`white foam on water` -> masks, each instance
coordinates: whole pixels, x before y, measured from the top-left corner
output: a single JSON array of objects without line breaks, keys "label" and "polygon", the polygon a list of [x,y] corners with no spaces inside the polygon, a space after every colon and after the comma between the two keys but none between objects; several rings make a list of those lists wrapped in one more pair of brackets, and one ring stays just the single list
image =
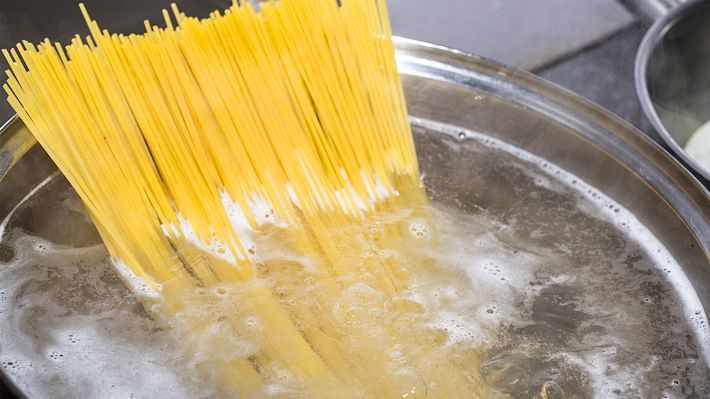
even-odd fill
[{"label": "white foam on water", "polygon": [[133,293],[139,297],[151,300],[159,300],[162,296],[160,293],[161,286],[153,282],[146,281],[146,279],[137,275],[121,260],[117,260],[112,263],[116,271],[122,278],[124,282]]},{"label": "white foam on water", "polygon": [[[16,229],[9,233],[10,240],[3,243],[11,244],[17,256],[7,262],[0,262],[0,343],[0,366],[28,397],[117,398],[151,398],[200,397],[188,373],[180,374],[169,349],[172,344],[169,337],[155,329],[155,323],[136,310],[141,306],[135,296],[116,288],[117,277],[110,277],[115,269],[111,264],[102,245],[80,248],[61,246],[37,237],[30,236]],[[139,277],[124,275],[127,284],[140,295],[156,295]],[[114,297],[98,302],[93,295]],[[89,265],[76,264],[78,259]]]},{"label": "white foam on water", "polygon": [[[473,139],[486,146],[496,148],[524,161],[533,163],[548,174],[548,178],[527,169],[526,172],[535,178],[541,186],[548,188],[553,186],[549,180],[553,178],[574,190],[589,203],[596,204],[595,208],[589,210],[590,215],[613,222],[623,230],[634,241],[645,249],[645,254],[652,259],[654,264],[662,266],[665,275],[670,282],[684,307],[687,319],[698,320],[694,332],[698,341],[704,349],[703,353],[706,362],[710,363],[710,352],[706,349],[710,347],[710,335],[708,328],[708,322],[701,302],[689,279],[681,267],[666,248],[633,213],[578,177],[555,165],[546,160],[505,142],[482,134],[459,127],[417,118],[411,118],[414,124],[429,128],[457,137],[461,132],[465,132],[466,138]],[[584,207],[585,201],[579,201],[577,206]]]},{"label": "white foam on water", "polygon": [[[672,287],[684,311],[684,318],[689,321],[699,353],[705,364],[710,364],[710,336],[706,314],[696,292],[682,268],[665,247],[633,213],[578,177],[543,159],[504,142],[479,133],[458,127],[420,119],[412,118],[412,124],[447,134],[458,139],[456,143],[446,143],[452,148],[460,146],[463,140],[472,140],[481,145],[508,153],[517,159],[533,164],[538,168],[522,168],[523,172],[533,180],[534,184],[550,191],[561,192],[571,188],[577,195],[577,207],[590,216],[612,223],[631,240],[641,247],[646,255]],[[533,298],[543,287],[532,287],[525,285],[539,268],[540,263],[554,258],[554,254],[547,255],[537,249],[537,253],[506,253],[505,245],[492,245],[493,251],[488,254],[481,250],[497,239],[481,232],[477,239],[481,245],[475,250],[454,234],[446,235],[455,242],[449,247],[450,253],[447,263],[466,270],[471,280],[473,296],[463,301],[469,303],[463,307],[477,306],[481,309],[490,309],[478,301],[478,297],[499,298],[492,306],[510,311],[506,322],[522,327],[531,320],[519,311],[523,308],[515,300],[516,296],[524,302],[528,298]],[[614,391],[631,392],[645,384],[642,370],[615,370],[608,353],[592,352],[579,354],[562,352],[559,356],[566,356],[567,362],[583,367],[592,379],[596,397],[607,397],[615,395]],[[470,332],[485,331],[487,327],[482,322],[487,314],[498,317],[506,312],[494,308],[462,322],[460,318],[450,317],[442,312],[439,326],[453,331],[452,339],[468,336]],[[557,275],[545,286],[574,281],[575,275]],[[415,298],[429,305],[441,306],[434,301],[419,294]],[[460,223],[470,225],[486,223],[480,220],[475,222],[463,221],[466,215],[459,215]],[[498,263],[507,265],[505,269],[516,271],[508,274],[494,266]],[[480,344],[494,337],[490,335],[482,338]],[[476,232],[469,234],[468,241],[475,238]],[[626,314],[633,320],[634,315]]]},{"label": "white foam on water", "polygon": [[494,229],[488,218],[434,208],[436,244],[432,247],[422,246],[420,256],[435,259],[444,267],[457,270],[468,280],[455,283],[449,280],[436,281],[427,275],[416,282],[416,288],[412,290],[412,299],[426,306],[433,319],[431,326],[449,331],[449,345],[469,342],[476,347],[484,347],[493,343],[501,325],[514,324],[520,326],[530,323],[520,305],[521,297],[520,292],[528,290],[527,282],[533,279],[534,273],[547,258],[535,254],[515,252],[490,232]]}]

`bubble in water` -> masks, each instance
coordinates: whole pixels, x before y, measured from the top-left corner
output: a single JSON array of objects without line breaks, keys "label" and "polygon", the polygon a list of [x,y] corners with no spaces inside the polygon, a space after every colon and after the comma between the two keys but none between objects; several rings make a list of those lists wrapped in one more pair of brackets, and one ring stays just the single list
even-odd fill
[{"label": "bubble in water", "polygon": [[487,318],[494,318],[498,316],[500,314],[501,310],[499,306],[497,305],[492,304],[490,305],[486,305],[481,307],[479,312],[480,316],[480,317]]},{"label": "bubble in water", "polygon": [[43,242],[36,242],[34,246],[35,250],[41,254],[45,254],[47,249],[47,244]]},{"label": "bubble in water", "polygon": [[257,318],[253,317],[247,317],[245,320],[246,327],[253,330],[261,328],[260,327],[260,323]]},{"label": "bubble in water", "polygon": [[291,373],[286,370],[282,369],[278,369],[275,373],[278,380],[282,383],[286,383],[290,381],[292,377]]},{"label": "bubble in water", "polygon": [[429,231],[429,227],[425,223],[419,222],[413,222],[409,224],[409,229],[412,235],[417,238],[422,239],[423,239],[427,238]]}]

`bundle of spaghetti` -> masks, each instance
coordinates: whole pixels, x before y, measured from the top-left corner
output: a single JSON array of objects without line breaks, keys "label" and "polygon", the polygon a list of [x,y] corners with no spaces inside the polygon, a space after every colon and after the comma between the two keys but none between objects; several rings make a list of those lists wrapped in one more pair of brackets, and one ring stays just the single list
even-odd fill
[{"label": "bundle of spaghetti", "polygon": [[[193,351],[211,353],[198,367],[217,381],[225,392],[258,398],[276,384],[315,397],[353,397],[431,396],[444,397],[485,395],[474,352],[446,348],[446,332],[428,327],[427,313],[407,296],[412,274],[422,261],[393,253],[393,248],[436,241],[411,226],[431,225],[419,173],[384,0],[286,0],[263,3],[257,12],[249,3],[237,3],[202,20],[187,16],[172,5],[173,16],[164,10],[165,28],[145,23],[145,34],[117,35],[101,29],[81,6],[92,36],[83,39],[77,35],[66,48],[46,41],[37,46],[24,42],[4,54],[11,68],[5,88],[10,103],[82,198],[120,273],[144,295],[146,307],[158,320],[174,329]],[[274,237],[311,263],[311,268],[265,257],[263,237]],[[349,297],[344,321],[316,304]],[[238,337],[247,337],[258,349],[236,351]],[[374,309],[386,302],[388,308],[365,317],[356,309]]]}]

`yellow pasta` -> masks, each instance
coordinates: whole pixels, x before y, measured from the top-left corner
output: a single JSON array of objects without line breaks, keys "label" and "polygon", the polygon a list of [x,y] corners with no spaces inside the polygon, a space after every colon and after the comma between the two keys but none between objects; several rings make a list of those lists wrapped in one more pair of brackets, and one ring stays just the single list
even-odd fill
[{"label": "yellow pasta", "polygon": [[[192,350],[214,353],[198,362],[197,369],[214,380],[220,392],[248,397],[274,396],[281,397],[474,397],[487,394],[477,371],[477,353],[441,351],[446,333],[429,327],[420,305],[407,298],[411,268],[422,267],[416,259],[391,258],[385,249],[412,239],[406,220],[393,216],[405,207],[413,212],[407,217],[426,221],[428,217],[398,69],[384,0],[283,0],[261,3],[259,11],[244,1],[202,20],[184,15],[175,6],[163,12],[164,28],[145,23],[146,33],[123,35],[102,30],[81,6],[92,36],[74,38],[66,48],[46,41],[36,46],[25,42],[3,53],[10,65],[5,86],[8,100],[81,197],[114,260],[118,271],[145,295],[145,305],[155,318],[174,330]],[[258,262],[257,237],[274,236],[313,263],[306,282],[302,267],[285,261]],[[352,292],[352,320],[338,320],[318,309],[317,303]],[[234,346],[233,337],[248,336],[259,348],[226,358],[218,353]],[[361,317],[358,309],[375,309],[375,316]],[[274,384],[292,389],[273,393]],[[371,290],[356,291],[364,283]]]}]

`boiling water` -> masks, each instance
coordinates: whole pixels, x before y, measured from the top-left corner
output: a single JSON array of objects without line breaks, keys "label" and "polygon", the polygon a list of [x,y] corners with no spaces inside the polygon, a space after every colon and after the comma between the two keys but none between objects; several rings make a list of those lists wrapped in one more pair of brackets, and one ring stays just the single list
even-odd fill
[{"label": "boiling water", "polygon": [[[680,267],[663,247],[631,213],[575,177],[550,164],[503,143],[475,133],[425,121],[414,121],[425,184],[430,191],[432,223],[410,220],[411,232],[422,244],[400,248],[403,256],[429,260],[437,266],[414,271],[410,298],[424,306],[422,319],[434,330],[446,332],[442,348],[472,348],[483,355],[477,370],[497,397],[642,397],[646,398],[703,397],[710,395],[709,336],[706,315]],[[216,394],[208,377],[195,371],[196,359],[217,354],[196,341],[186,342],[177,329],[161,329],[144,311],[140,301],[117,276],[82,206],[63,178],[55,177],[15,210],[4,225],[0,246],[0,360],[3,369],[21,389],[33,397],[95,397],[136,398],[212,397]],[[260,261],[289,261],[300,272],[309,270],[309,259],[285,251],[272,241],[260,246]],[[230,287],[204,293],[217,313],[238,308],[244,287]],[[349,309],[337,308],[347,297],[371,292],[365,283],[333,298],[327,309],[334,319],[350,317]],[[255,341],[245,337],[223,337],[222,346],[234,349],[230,356],[247,355]],[[294,397],[282,387],[289,386],[288,375],[278,374],[281,386],[273,385],[273,396]],[[247,329],[259,330],[259,320],[242,311],[238,316]],[[423,134],[430,130],[448,134]]]}]

